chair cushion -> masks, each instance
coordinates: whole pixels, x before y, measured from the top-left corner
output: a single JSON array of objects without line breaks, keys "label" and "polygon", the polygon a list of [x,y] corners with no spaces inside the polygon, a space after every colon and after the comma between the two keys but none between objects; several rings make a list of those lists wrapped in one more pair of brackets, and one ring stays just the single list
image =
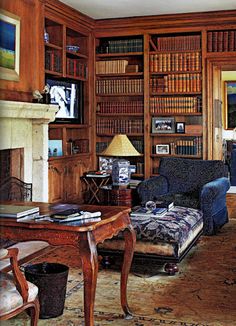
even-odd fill
[{"label": "chair cushion", "polygon": [[[0,316],[2,316],[9,313],[14,310],[21,307],[23,305],[23,301],[22,297],[16,288],[13,280],[13,276],[9,273],[4,273],[0,272],[0,299],[1,297],[0,306]],[[34,301],[36,297],[38,294],[38,287],[33,284],[29,282],[27,282],[29,287],[28,294],[29,292],[28,301],[29,302]]]}]

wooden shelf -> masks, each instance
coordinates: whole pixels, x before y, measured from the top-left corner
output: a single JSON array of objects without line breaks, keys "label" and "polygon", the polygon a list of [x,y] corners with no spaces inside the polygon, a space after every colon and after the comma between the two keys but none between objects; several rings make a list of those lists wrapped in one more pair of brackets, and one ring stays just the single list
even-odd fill
[{"label": "wooden shelf", "polygon": [[202,116],[202,112],[186,113],[164,113],[158,112],[160,113],[151,113],[150,115],[154,117],[159,116],[191,116],[189,117],[194,116]]},{"label": "wooden shelf", "polygon": [[202,137],[202,134],[192,133],[187,133],[189,134],[185,133],[153,133],[151,134],[150,135],[150,136],[155,137],[182,137]]},{"label": "wooden shelf", "polygon": [[113,78],[114,77],[123,77],[138,76],[143,76],[143,72],[131,72],[129,73],[117,73],[101,74],[96,74],[96,77],[100,78],[109,77]]},{"label": "wooden shelf", "polygon": [[189,158],[202,159],[202,156],[200,155],[184,155],[170,154],[166,154],[162,155],[158,154],[151,154],[151,157],[154,158],[169,157],[176,157]]},{"label": "wooden shelf", "polygon": [[123,53],[110,53],[96,54],[96,58],[104,58],[121,57],[138,56],[141,56],[145,53],[141,52],[127,52]]}]

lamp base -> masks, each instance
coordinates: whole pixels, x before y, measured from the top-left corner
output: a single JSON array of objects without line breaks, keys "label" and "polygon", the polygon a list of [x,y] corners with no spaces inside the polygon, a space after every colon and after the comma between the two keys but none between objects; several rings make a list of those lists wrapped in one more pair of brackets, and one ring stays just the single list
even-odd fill
[{"label": "lamp base", "polygon": [[118,187],[124,186],[128,186],[130,182],[130,172],[129,165],[130,167],[130,162],[124,159],[115,159],[112,165],[112,178],[113,186],[120,186]]}]

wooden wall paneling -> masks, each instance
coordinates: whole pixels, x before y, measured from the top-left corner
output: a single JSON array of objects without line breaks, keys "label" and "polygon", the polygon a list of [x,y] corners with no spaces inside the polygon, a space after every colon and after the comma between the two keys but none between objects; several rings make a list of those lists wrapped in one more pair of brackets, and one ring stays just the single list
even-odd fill
[{"label": "wooden wall paneling", "polygon": [[42,60],[40,56],[41,42],[41,38],[43,38],[43,25],[42,16],[44,12],[43,3],[38,0],[21,0],[15,1],[1,0],[1,8],[20,17],[20,77],[19,81],[13,81],[1,80],[1,89],[0,98],[7,100],[28,101],[32,101],[32,92],[39,87],[42,82],[41,77],[42,77],[41,64]]},{"label": "wooden wall paneling", "polygon": [[207,89],[206,76],[206,62],[205,57],[206,59],[207,35],[206,30],[203,30],[201,34],[202,50],[202,116],[203,136],[203,159],[206,159],[208,150],[207,149],[207,145],[206,147],[207,141],[208,127],[207,123],[208,117],[207,106],[206,87]]}]

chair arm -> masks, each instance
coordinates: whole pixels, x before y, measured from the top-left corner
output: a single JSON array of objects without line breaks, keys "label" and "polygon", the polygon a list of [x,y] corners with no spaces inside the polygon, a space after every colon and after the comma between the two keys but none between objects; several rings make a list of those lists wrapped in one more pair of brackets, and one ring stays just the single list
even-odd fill
[{"label": "chair arm", "polygon": [[223,196],[224,198],[226,197],[226,193],[230,187],[230,183],[227,177],[221,177],[206,184],[202,187],[201,194],[201,205],[207,204],[210,203],[212,204],[215,200]]},{"label": "chair arm", "polygon": [[7,254],[1,256],[0,259],[1,260],[9,258],[12,268],[12,272],[15,280],[15,284],[17,289],[21,295],[24,303],[27,302],[28,298],[28,284],[24,276],[20,270],[19,267],[17,259],[18,253],[18,248],[13,248],[9,249],[5,249],[7,250]]},{"label": "chair arm", "polygon": [[168,192],[168,182],[165,176],[158,176],[157,177],[153,177],[143,181],[138,185],[137,190],[137,191],[142,203],[144,203],[150,200],[156,200],[158,196],[169,193]]}]

